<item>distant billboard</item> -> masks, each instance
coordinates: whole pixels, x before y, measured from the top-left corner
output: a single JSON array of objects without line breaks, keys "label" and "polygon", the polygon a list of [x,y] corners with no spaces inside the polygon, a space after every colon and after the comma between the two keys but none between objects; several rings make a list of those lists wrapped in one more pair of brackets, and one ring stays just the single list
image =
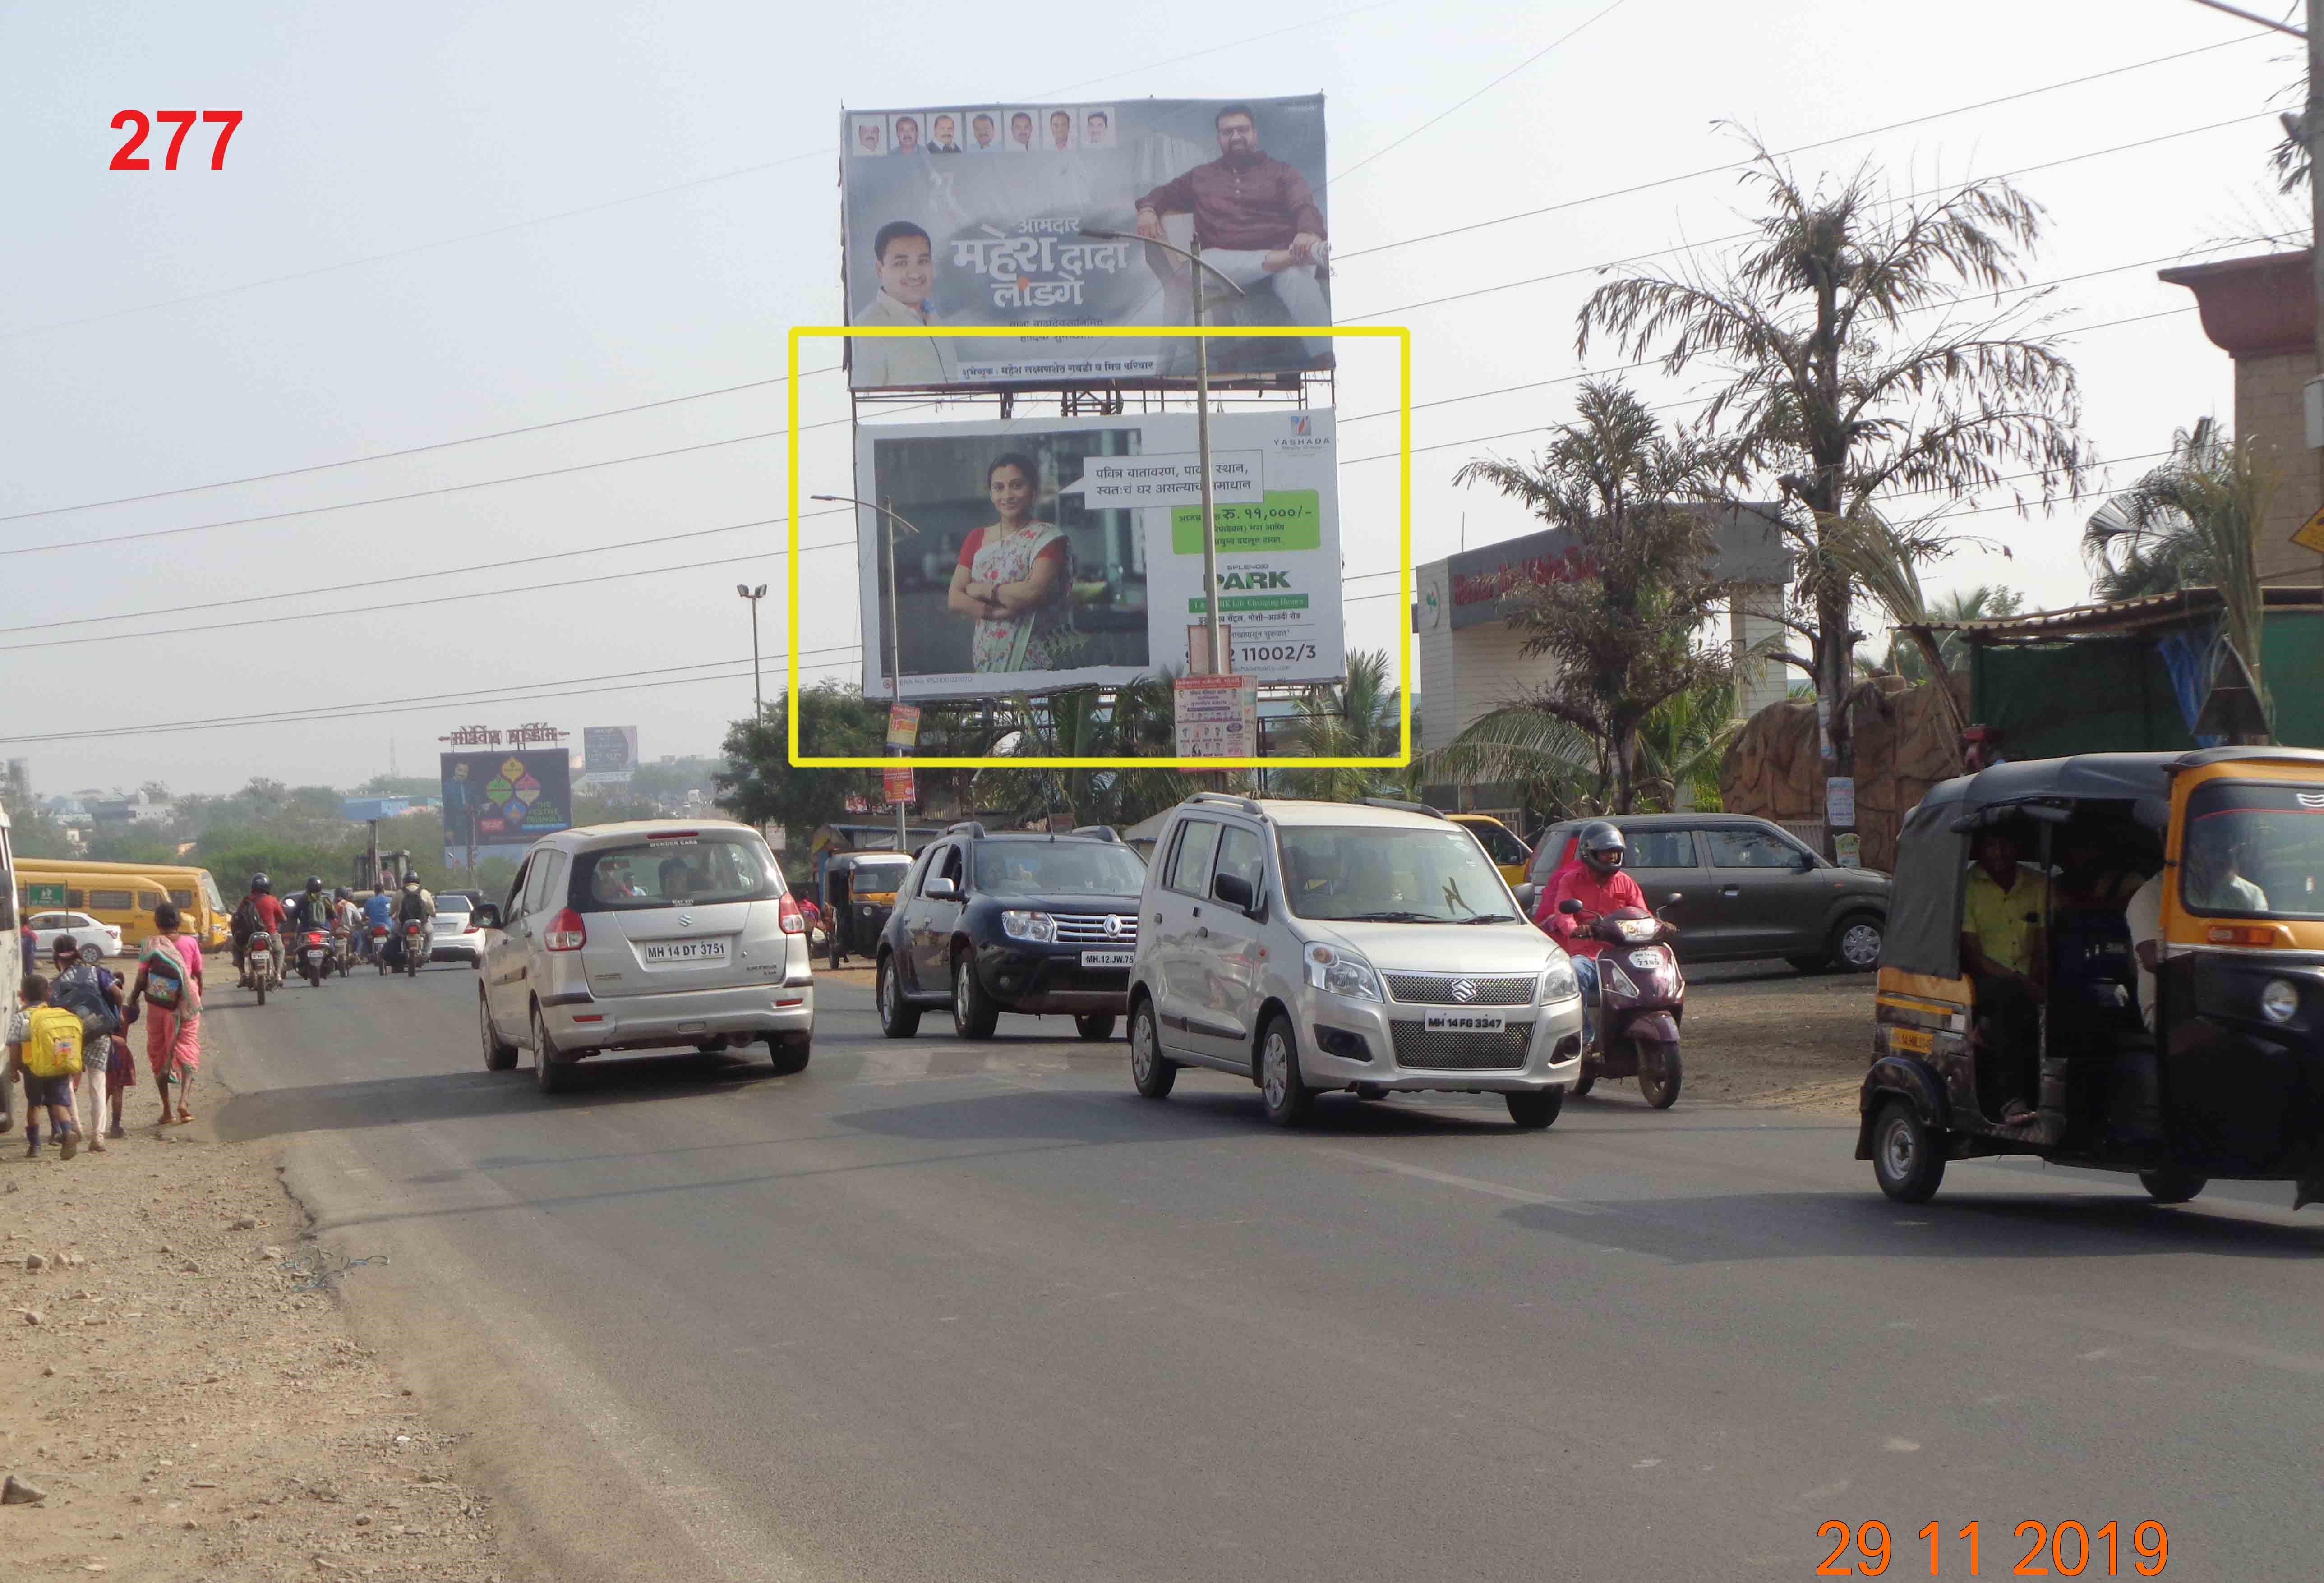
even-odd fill
[{"label": "distant billboard", "polygon": [[[849,340],[850,385],[861,389],[1129,382],[1192,376],[1194,345],[1189,338],[1043,338],[1044,327],[1192,325],[1191,266],[1155,241],[1203,249],[1206,326],[1331,324],[1323,99],[1310,96],[1240,101],[1142,99],[1104,104],[978,106],[843,114],[844,278],[848,325],[866,327],[991,327],[991,337],[891,336]],[[1214,373],[1264,373],[1333,366],[1329,338],[1248,338],[1213,342]],[[1118,232],[1131,241],[1091,238],[1090,231]]]},{"label": "distant billboard", "polygon": [[592,727],[584,728],[581,768],[586,783],[626,784],[638,764],[638,729],[633,726]]},{"label": "distant billboard", "polygon": [[558,745],[476,752],[448,752],[439,755],[447,863],[466,863],[478,857],[519,855],[537,839],[571,827],[571,795],[568,750]]},{"label": "distant billboard", "polygon": [[[885,503],[918,531],[899,541],[896,595],[904,698],[974,697],[1130,682],[1163,667],[1187,668],[1190,625],[1205,621],[1196,416],[1178,412],[1098,418],[1028,419],[858,428],[855,494]],[[1264,682],[1328,681],[1345,672],[1333,415],[1328,409],[1220,414],[1211,423],[1222,617],[1232,632],[1231,669]],[[866,509],[857,513],[861,596],[866,696],[890,696],[891,621],[887,584],[886,519]]]}]

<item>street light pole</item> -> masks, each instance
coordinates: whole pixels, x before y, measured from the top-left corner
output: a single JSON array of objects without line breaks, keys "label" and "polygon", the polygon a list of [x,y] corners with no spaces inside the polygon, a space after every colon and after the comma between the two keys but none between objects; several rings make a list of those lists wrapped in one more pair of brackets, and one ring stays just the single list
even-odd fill
[{"label": "street light pole", "polygon": [[763,718],[759,621],[759,602],[767,594],[767,584],[760,584],[755,589],[746,584],[737,584],[737,594],[750,603],[753,650],[754,722]]},{"label": "street light pole", "polygon": [[[1203,675],[1227,675],[1216,566],[1216,537],[1211,456],[1207,336],[1196,334],[1197,439],[1205,599],[1209,655]],[[1204,273],[1213,274],[1240,298],[1247,294],[1231,279],[1203,261],[1197,253],[1158,239],[1111,231],[1084,229],[1080,235],[1094,239],[1139,243],[1163,248],[1191,263],[1193,325],[1198,332],[1204,327],[1205,303]]]},{"label": "street light pole", "polygon": [[[891,711],[900,703],[900,625],[898,592],[897,532],[899,526],[905,533],[918,537],[919,530],[908,520],[886,506],[850,496],[817,494],[810,498],[821,502],[849,503],[878,512],[887,522],[888,598],[890,634],[890,671]],[[898,850],[909,851],[907,805],[899,799],[897,804]]]}]

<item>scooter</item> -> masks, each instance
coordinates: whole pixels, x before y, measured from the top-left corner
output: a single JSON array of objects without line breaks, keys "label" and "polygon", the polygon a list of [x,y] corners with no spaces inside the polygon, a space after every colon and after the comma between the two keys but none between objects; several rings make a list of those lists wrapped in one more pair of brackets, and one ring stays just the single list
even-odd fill
[{"label": "scooter", "polygon": [[318,987],[328,968],[330,943],[328,935],[320,930],[308,930],[302,933],[300,951],[300,969],[311,987]]},{"label": "scooter", "polygon": [[406,976],[416,976],[430,952],[429,926],[423,919],[410,919],[402,925],[403,967]]},{"label": "scooter", "polygon": [[368,926],[368,957],[376,965],[380,976],[385,976],[389,970],[388,949],[390,932],[384,924],[374,924]]},{"label": "scooter", "polygon": [[244,985],[254,989],[258,1005],[263,1007],[270,988],[279,989],[283,982],[276,937],[270,931],[261,928],[253,930],[245,943]]},{"label": "scooter", "polygon": [[[1575,1099],[1587,1094],[1600,1077],[1636,1077],[1645,1100],[1655,1109],[1668,1109],[1679,1096],[1683,1077],[1680,1031],[1686,985],[1669,942],[1679,930],[1646,908],[1627,906],[1603,916],[1590,913],[1577,898],[1567,898],[1558,909],[1568,916],[1589,918],[1583,933],[1608,946],[1596,958],[1600,1000],[1594,1040],[1584,1052],[1582,1075],[1571,1092]],[[1665,907],[1681,899],[1674,893],[1665,902]]]},{"label": "scooter", "polygon": [[328,968],[343,978],[346,976],[353,963],[354,953],[353,934],[349,926],[343,923],[335,925],[332,931],[332,950]]}]

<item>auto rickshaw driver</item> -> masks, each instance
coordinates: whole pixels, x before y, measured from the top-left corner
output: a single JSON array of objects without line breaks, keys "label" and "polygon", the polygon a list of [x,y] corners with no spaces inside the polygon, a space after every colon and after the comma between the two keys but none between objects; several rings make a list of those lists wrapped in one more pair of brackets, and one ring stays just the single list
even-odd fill
[{"label": "auto rickshaw driver", "polygon": [[2268,898],[2260,886],[2244,875],[2244,842],[2231,813],[2192,821],[2188,830],[2184,861],[2187,878],[2186,897],[2189,905],[2206,913],[2264,913],[2269,910]]},{"label": "auto rickshaw driver", "polygon": [[2035,1113],[2039,1050],[2039,1010],[2044,993],[2049,881],[2047,876],[2021,863],[2019,842],[2005,830],[1988,829],[1979,835],[1963,899],[1960,952],[1963,968],[1974,982],[1981,1046],[2012,1079],[2000,1114],[2005,1124],[2030,1120]]}]

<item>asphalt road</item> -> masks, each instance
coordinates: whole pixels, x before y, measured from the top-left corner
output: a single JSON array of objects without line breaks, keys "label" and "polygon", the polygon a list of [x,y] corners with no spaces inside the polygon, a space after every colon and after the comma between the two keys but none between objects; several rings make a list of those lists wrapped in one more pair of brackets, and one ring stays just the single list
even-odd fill
[{"label": "asphalt road", "polygon": [[471,971],[441,966],[420,977],[296,986],[260,1010],[229,989],[210,1010],[211,1066],[236,1093],[205,1118],[226,1139],[271,1140],[331,1247],[391,1259],[344,1277],[355,1322],[460,1431],[544,1577],[1313,1580],[1812,1577],[1831,1547],[1820,1524],[1882,1519],[1895,1537],[1890,1577],[1928,1576],[1925,1523],[1941,1523],[1944,1577],[1970,1577],[1961,1526],[1979,1523],[1983,1576],[2008,1576],[2039,1523],[2118,1524],[2117,1576],[2133,1577],[2137,1524],[2164,1525],[2172,1579],[2310,1576],[2320,1540],[2323,1212],[2289,1213],[2289,1188],[2217,1190],[2186,1209],[2152,1208],[2132,1181],[1989,1164],[1957,1164],[1934,1204],[1904,1211],[1879,1197],[1846,1124],[1771,1110],[1644,1109],[1632,1089],[1574,1104],[1547,1134],[1516,1134],[1497,1100],[1328,1101],[1305,1132],[1269,1128],[1248,1084],[1190,1072],[1159,1105],[1130,1092],[1123,1045],[1083,1045],[1048,1022],[1005,1018],[1001,1040],[964,1045],[936,1016],[911,1043],[881,1040],[861,988],[825,981],[813,1064],[795,1078],[731,1057],[627,1058],[584,1067],[579,1092],[552,1100],[480,1063]]}]

